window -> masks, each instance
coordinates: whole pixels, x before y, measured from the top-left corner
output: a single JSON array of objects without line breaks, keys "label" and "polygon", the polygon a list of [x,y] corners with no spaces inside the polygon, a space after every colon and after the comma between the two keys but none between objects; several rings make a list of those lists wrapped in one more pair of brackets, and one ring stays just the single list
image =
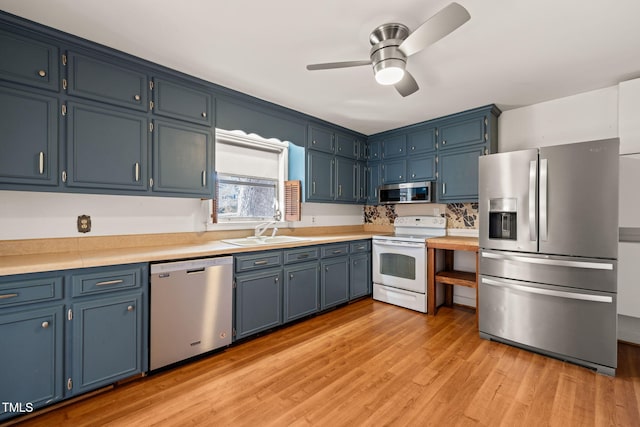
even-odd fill
[{"label": "window", "polygon": [[278,180],[218,174],[218,178],[217,209],[218,219],[237,220],[271,220],[276,214],[278,195]]},{"label": "window", "polygon": [[247,135],[242,132],[216,129],[217,214],[218,222],[271,221],[284,205],[284,183],[288,175],[288,143],[272,139],[268,140],[255,135]]}]

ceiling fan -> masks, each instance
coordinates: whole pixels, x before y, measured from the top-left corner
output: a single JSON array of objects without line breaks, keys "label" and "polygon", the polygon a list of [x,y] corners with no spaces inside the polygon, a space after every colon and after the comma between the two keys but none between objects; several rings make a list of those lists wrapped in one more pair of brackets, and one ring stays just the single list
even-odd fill
[{"label": "ceiling fan", "polygon": [[416,92],[419,88],[414,78],[406,69],[407,58],[439,40],[455,30],[470,19],[470,15],[466,9],[457,3],[453,2],[435,14],[411,33],[405,25],[397,23],[387,23],[376,28],[370,35],[369,40],[372,46],[370,52],[370,60],[365,60],[325,63],[307,65],[307,70],[320,70],[368,65],[372,65],[374,74],[377,82],[383,85],[394,85],[397,91],[404,97]]}]

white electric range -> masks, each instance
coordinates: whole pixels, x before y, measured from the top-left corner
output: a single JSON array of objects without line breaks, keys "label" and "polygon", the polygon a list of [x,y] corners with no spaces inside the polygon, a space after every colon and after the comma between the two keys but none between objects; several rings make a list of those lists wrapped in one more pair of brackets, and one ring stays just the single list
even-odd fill
[{"label": "white electric range", "polygon": [[397,218],[394,222],[394,234],[373,236],[372,253],[373,287],[373,295],[374,299],[425,313],[427,312],[427,261],[426,238],[446,236],[446,219],[439,216],[406,216]]}]

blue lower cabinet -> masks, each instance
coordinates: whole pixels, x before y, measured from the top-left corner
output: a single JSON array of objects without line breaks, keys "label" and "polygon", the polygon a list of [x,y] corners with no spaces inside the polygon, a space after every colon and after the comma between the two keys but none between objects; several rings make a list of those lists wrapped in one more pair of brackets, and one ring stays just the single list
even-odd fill
[{"label": "blue lower cabinet", "polygon": [[315,261],[284,267],[284,321],[288,322],[304,316],[316,313],[320,307],[319,297],[320,293],[320,278],[318,261]]},{"label": "blue lower cabinet", "polygon": [[282,324],[282,297],[283,291],[282,268],[274,268],[236,276],[235,325],[236,339],[240,339],[265,330],[278,326]]},{"label": "blue lower cabinet", "polygon": [[363,253],[356,255],[350,255],[349,286],[349,299],[351,300],[371,294],[372,290],[371,271],[371,253]]},{"label": "blue lower cabinet", "polygon": [[72,381],[68,386],[72,395],[86,392],[142,372],[143,320],[143,311],[142,292],[141,292],[79,302],[72,305],[73,315],[72,329],[73,327]]},{"label": "blue lower cabinet", "polygon": [[60,400],[63,395],[63,333],[64,327],[63,305],[57,305],[20,311],[14,310],[6,315],[0,310],[0,399],[3,404],[0,408],[0,420],[30,412],[34,409]]},{"label": "blue lower cabinet", "polygon": [[321,310],[329,308],[348,301],[349,297],[349,256],[339,256],[339,257],[324,259],[321,262]]}]

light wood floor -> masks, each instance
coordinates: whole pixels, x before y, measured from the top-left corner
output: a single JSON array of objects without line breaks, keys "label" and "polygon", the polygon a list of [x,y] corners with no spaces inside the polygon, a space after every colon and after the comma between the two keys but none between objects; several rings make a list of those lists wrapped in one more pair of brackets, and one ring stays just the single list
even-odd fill
[{"label": "light wood floor", "polygon": [[28,420],[23,424],[44,426],[125,425],[307,426],[329,426],[392,425],[396,426],[449,425],[524,426],[548,425],[569,426],[640,426],[640,348],[619,343],[619,365],[617,378],[607,377],[577,366],[478,338],[474,313],[463,309],[441,308],[435,318],[368,299],[260,337],[199,361],[119,386],[112,390]]}]

